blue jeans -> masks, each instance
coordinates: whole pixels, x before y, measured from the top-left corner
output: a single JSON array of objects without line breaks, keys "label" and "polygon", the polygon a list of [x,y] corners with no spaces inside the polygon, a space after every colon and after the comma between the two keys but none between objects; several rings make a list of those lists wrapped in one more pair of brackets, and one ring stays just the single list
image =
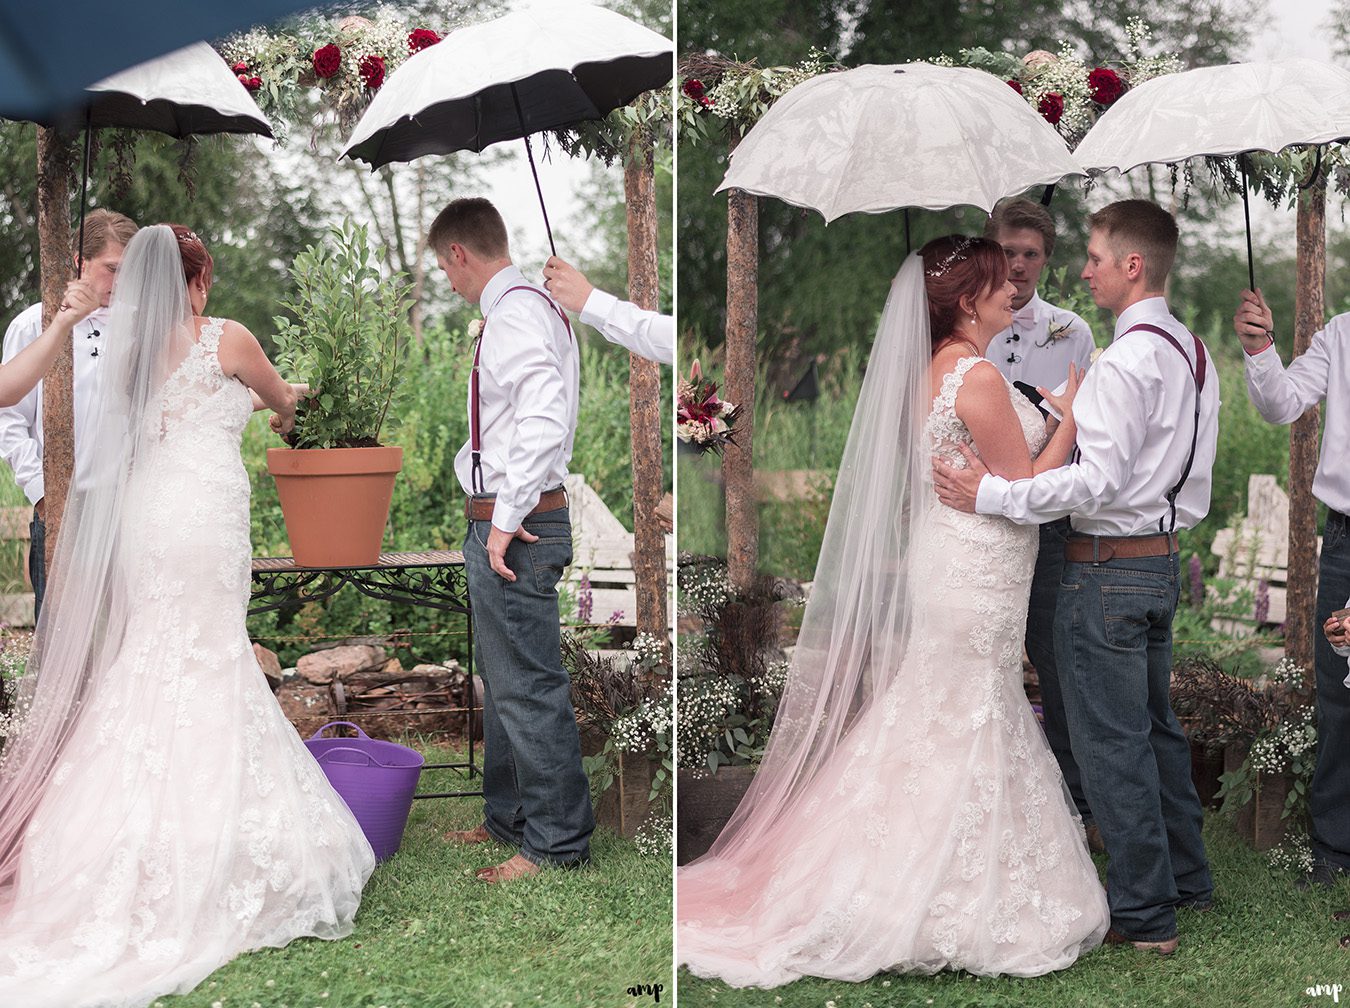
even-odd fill
[{"label": "blue jeans", "polygon": [[45,523],[35,509],[30,526],[29,574],[34,593],[34,625],[36,626],[45,593]]},{"label": "blue jeans", "polygon": [[1172,648],[1171,626],[1178,598],[1179,561],[1175,555],[1064,565],[1058,604],[1055,641],[1066,712],[1083,784],[1108,853],[1107,891],[1113,929],[1131,940],[1162,941],[1176,936],[1175,906],[1208,902],[1214,888],[1201,836],[1203,812],[1192,782],[1189,745],[1171,709],[1169,695]]},{"label": "blue jeans", "polygon": [[1073,754],[1055,654],[1054,631],[1060,583],[1065,562],[1064,551],[1069,525],[1068,518],[1040,525],[1040,542],[1030,592],[1025,644],[1028,656],[1038,675],[1042,700],[1044,734],[1057,761],[1077,812],[1086,821],[1092,821],[1092,813],[1084,794],[1080,771]]},{"label": "blue jeans", "polygon": [[1345,516],[1333,511],[1328,513],[1319,562],[1319,578],[1316,605],[1315,649],[1316,713],[1318,736],[1317,763],[1308,798],[1313,855],[1338,867],[1350,868],[1350,755],[1350,691],[1343,683],[1347,673],[1347,659],[1336,654],[1320,629],[1332,612],[1345,606],[1350,594],[1350,535]]},{"label": "blue jeans", "polygon": [[475,661],[484,683],[484,826],[498,840],[518,847],[522,855],[535,864],[574,864],[587,860],[594,821],[587,778],[582,770],[578,730],[570,696],[570,681],[561,663],[558,582],[572,555],[569,511],[565,508],[526,517],[523,528],[540,539],[532,544],[514,538],[506,550],[505,563],[516,575],[516,582],[507,582],[490,568],[486,548],[491,522],[471,520],[463,547],[475,636]]}]

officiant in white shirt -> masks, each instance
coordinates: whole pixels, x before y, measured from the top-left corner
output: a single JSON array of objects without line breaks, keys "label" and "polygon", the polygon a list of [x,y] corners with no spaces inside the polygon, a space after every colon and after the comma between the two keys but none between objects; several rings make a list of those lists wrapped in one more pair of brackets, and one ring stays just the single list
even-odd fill
[{"label": "officiant in white shirt", "polygon": [[[1056,227],[1045,207],[1019,197],[998,205],[985,226],[985,236],[1001,243],[1008,261],[1010,282],[1014,285],[1012,325],[992,339],[986,353],[1001,373],[1039,405],[1039,395],[1031,395],[1037,387],[1052,390],[1064,385],[1071,365],[1086,371],[1095,345],[1088,324],[1074,312],[1053,305],[1041,298],[1037,288],[1056,243]],[[1101,842],[1072,751],[1054,649],[1056,603],[1064,561],[1064,545],[1069,532],[1069,519],[1064,517],[1040,524],[1038,553],[1029,598],[1025,647],[1040,684],[1044,732],[1062,772],[1076,809],[1085,822],[1092,848],[1100,851]]]},{"label": "officiant in white shirt", "polygon": [[[1312,336],[1309,348],[1285,367],[1273,342],[1274,319],[1260,292],[1244,291],[1233,324],[1245,351],[1245,370],[1249,398],[1266,421],[1288,425],[1321,402],[1325,402],[1325,427],[1311,493],[1328,508],[1320,551],[1316,608],[1317,625],[1325,626],[1332,612],[1345,606],[1350,587],[1350,468],[1345,461],[1345,446],[1350,435],[1350,313],[1338,315]],[[1314,646],[1318,743],[1317,762],[1308,797],[1314,865],[1302,883],[1329,886],[1350,874],[1350,691],[1344,686],[1346,667],[1324,635],[1318,634]]]},{"label": "officiant in white shirt", "polygon": [[[81,278],[93,287],[100,299],[100,307],[75,324],[72,335],[74,347],[73,391],[74,395],[75,481],[79,485],[96,464],[90,456],[94,439],[86,426],[101,376],[103,351],[107,338],[108,305],[124,248],[139,228],[129,217],[100,207],[85,217],[83,247],[77,253],[76,266],[82,266]],[[45,589],[45,545],[42,405],[44,384],[40,383],[15,406],[0,409],[0,454],[11,467],[15,480],[34,507],[31,529],[29,571],[35,597],[35,621],[40,610]],[[29,306],[12,321],[3,340],[3,360],[7,362],[36,340],[42,331],[42,303]],[[78,231],[73,242],[80,242]]]},{"label": "officiant in white shirt", "polygon": [[949,506],[1031,525],[1069,515],[1073,523],[1057,605],[1055,647],[1075,759],[1110,859],[1107,884],[1112,927],[1104,940],[1170,956],[1178,946],[1177,908],[1207,909],[1212,905],[1213,883],[1201,835],[1204,814],[1191,779],[1190,747],[1170,706],[1172,627],[1181,582],[1176,529],[1194,527],[1209,511],[1220,385],[1207,349],[1171,313],[1163,293],[1176,252],[1178,232],[1172,215],[1147,200],[1124,200],[1094,213],[1083,275],[1097,304],[1116,315],[1115,338],[1086,375],[1072,406],[1078,433],[1079,461],[1014,482],[990,475],[974,454],[963,450],[969,468],[959,470],[935,460],[934,476],[938,499]]}]

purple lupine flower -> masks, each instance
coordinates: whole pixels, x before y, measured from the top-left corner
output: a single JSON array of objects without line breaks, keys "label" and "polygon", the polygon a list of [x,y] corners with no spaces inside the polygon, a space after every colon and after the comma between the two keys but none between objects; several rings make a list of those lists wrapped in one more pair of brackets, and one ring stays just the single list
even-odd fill
[{"label": "purple lupine flower", "polygon": [[1257,625],[1263,624],[1268,620],[1270,606],[1269,591],[1269,584],[1264,578],[1258,581],[1255,595],[1254,620]]},{"label": "purple lupine flower", "polygon": [[623,610],[616,610],[611,613],[608,622],[611,624],[617,624],[623,621],[625,615]]},{"label": "purple lupine flower", "polygon": [[1191,554],[1189,565],[1190,598],[1192,606],[1198,608],[1203,604],[1204,598],[1203,570],[1201,561],[1197,554]]},{"label": "purple lupine flower", "polygon": [[577,619],[580,624],[589,624],[592,618],[593,604],[593,596],[588,575],[582,575],[577,595]]}]

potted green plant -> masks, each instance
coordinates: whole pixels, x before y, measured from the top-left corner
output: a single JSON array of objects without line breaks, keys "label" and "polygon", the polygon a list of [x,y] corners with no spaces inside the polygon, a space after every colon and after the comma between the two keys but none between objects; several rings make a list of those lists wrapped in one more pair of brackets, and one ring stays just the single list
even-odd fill
[{"label": "potted green plant", "polygon": [[314,391],[297,408],[296,424],[286,447],[268,450],[268,467],[275,480],[296,565],[318,567],[355,566],[377,563],[395,478],[402,465],[402,448],[381,445],[380,437],[395,404],[411,331],[408,317],[410,284],[403,273],[382,280],[365,226],[345,225],[328,231],[325,241],[298,254],[290,271],[297,288],[293,300],[281,302],[297,319],[276,318],[278,362],[283,370],[300,378]]}]

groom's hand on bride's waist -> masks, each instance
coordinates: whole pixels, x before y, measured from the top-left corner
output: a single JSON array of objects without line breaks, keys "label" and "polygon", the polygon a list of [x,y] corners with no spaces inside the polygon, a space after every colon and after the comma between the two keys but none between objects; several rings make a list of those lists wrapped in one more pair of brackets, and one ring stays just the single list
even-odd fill
[{"label": "groom's hand on bride's waist", "polygon": [[527,543],[537,542],[538,537],[524,530],[523,526],[512,532],[504,531],[493,525],[491,525],[486,549],[492,570],[508,582],[515,582],[516,574],[506,566],[505,559],[506,551],[513,539],[518,538]]},{"label": "groom's hand on bride's waist", "polygon": [[940,458],[934,458],[932,467],[935,489],[940,502],[957,510],[974,514],[976,510],[976,499],[981,481],[988,470],[979,457],[964,444],[958,444],[958,448],[966,460],[967,468],[959,470]]}]

